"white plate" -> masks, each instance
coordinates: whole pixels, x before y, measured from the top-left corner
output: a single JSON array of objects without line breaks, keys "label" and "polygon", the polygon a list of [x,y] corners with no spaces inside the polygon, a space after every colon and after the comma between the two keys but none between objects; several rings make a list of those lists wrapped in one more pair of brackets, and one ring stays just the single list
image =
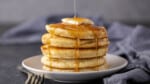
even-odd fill
[{"label": "white plate", "polygon": [[73,82],[82,81],[94,79],[103,77],[107,75],[109,75],[115,72],[116,72],[121,69],[125,67],[128,63],[129,62],[125,59],[121,57],[110,54],[107,54],[106,59],[109,66],[109,69],[105,70],[98,71],[84,72],[53,72],[47,71],[42,69],[42,65],[40,61],[40,60],[42,56],[43,55],[41,55],[30,57],[22,61],[22,63],[23,67],[32,72],[36,74],[44,74],[46,78],[47,78],[60,81],[71,82],[69,81]]}]

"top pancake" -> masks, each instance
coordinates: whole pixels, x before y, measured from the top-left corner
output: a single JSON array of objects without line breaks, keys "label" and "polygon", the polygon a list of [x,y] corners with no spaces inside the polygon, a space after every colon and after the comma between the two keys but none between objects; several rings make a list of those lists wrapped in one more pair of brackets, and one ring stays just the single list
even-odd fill
[{"label": "top pancake", "polygon": [[74,38],[85,39],[92,39],[99,38],[103,38],[107,37],[107,33],[105,28],[104,27],[100,27],[89,24],[83,24],[77,25],[62,23],[58,23],[56,24],[52,24],[46,25],[46,30],[50,33],[58,36],[70,38]]}]

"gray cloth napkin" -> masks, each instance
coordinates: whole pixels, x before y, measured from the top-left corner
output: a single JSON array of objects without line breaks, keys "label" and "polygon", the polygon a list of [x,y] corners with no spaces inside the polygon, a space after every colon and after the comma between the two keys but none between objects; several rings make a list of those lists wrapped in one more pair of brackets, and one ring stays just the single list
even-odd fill
[{"label": "gray cloth napkin", "polygon": [[[136,27],[129,26],[118,22],[113,22],[115,23],[108,24],[99,17],[88,17],[91,18],[96,24],[97,25],[103,25],[107,26],[108,34],[111,43],[109,47],[109,53],[110,53],[121,56],[127,59],[129,62],[128,66],[124,69],[110,76],[104,78],[104,84],[142,84],[150,82],[150,28],[145,27],[141,25],[137,25]],[[0,38],[0,43],[1,45],[16,44],[22,44],[35,43],[40,42],[41,35],[46,32],[45,29],[45,24],[51,23],[60,22],[61,18],[66,17],[72,17],[72,15],[66,15],[62,16],[58,15],[50,16],[52,15],[48,16],[47,16],[36,19],[31,21],[27,21],[26,23],[23,23],[5,32]]]},{"label": "gray cloth napkin", "polygon": [[107,84],[142,84],[149,83],[150,81],[150,28],[145,27],[140,25],[138,25],[135,27],[127,26],[127,25],[116,22],[117,23],[113,23],[108,29],[110,40],[112,44],[110,46],[109,54],[110,53],[114,54],[119,55],[127,59],[128,59],[129,63],[127,67],[123,70],[118,73],[115,74],[109,77],[105,78],[104,79],[104,83]]}]

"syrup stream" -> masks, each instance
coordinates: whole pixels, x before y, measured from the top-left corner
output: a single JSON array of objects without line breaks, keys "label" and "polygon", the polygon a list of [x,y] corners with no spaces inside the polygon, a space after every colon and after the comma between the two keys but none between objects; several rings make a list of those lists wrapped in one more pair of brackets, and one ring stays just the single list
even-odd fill
[{"label": "syrup stream", "polygon": [[74,0],[73,4],[74,8],[74,18],[78,17],[77,16],[77,6],[76,2],[78,1]]},{"label": "syrup stream", "polygon": [[[79,50],[80,40],[78,36],[77,36],[76,40],[75,53],[75,72],[79,72],[79,58],[78,60],[79,56]],[[74,0],[73,7],[74,5],[74,19],[77,18],[77,5],[76,7],[77,3],[76,5],[76,0]],[[78,34],[79,36],[79,32],[77,32]],[[77,26],[76,27],[77,29]]]}]

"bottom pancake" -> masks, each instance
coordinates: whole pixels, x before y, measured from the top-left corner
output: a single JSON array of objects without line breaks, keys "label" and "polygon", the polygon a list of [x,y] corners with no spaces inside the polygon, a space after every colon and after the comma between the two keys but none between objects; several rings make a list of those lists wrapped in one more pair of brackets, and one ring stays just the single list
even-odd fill
[{"label": "bottom pancake", "polygon": [[59,60],[55,59],[51,59],[47,56],[43,56],[41,59],[42,64],[47,65],[52,67],[61,68],[73,68],[77,67],[81,68],[92,67],[103,65],[105,62],[105,58],[103,57],[98,58],[86,59],[78,60],[80,59],[76,60],[75,59],[69,60],[65,60],[63,59]]},{"label": "bottom pancake", "polygon": [[[107,64],[103,64],[105,65],[102,65],[98,67],[85,68],[79,69],[78,73],[79,72],[83,72],[92,71],[97,71],[104,70],[108,69],[108,65]],[[43,68],[45,70],[59,72],[76,72],[76,70],[74,69],[64,69],[52,68],[44,65]]]}]

